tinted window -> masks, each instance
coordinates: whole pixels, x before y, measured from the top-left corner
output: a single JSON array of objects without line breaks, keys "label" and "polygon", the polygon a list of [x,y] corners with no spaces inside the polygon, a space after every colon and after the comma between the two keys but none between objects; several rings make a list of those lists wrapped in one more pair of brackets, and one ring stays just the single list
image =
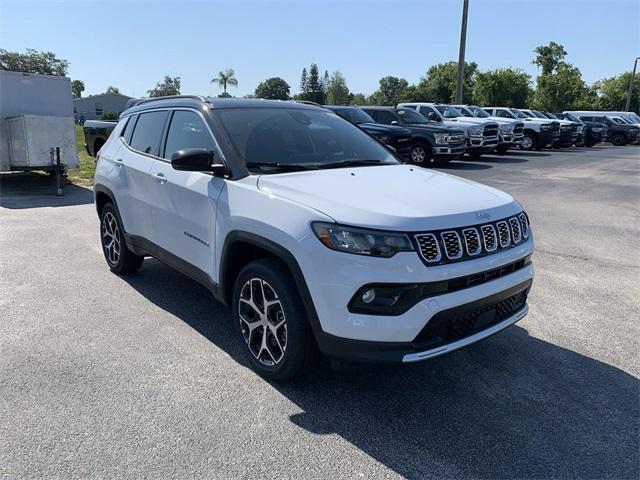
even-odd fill
[{"label": "tinted window", "polygon": [[379,123],[386,124],[390,124],[394,121],[397,121],[397,119],[391,112],[382,110],[377,112],[377,122]]},{"label": "tinted window", "polygon": [[498,117],[511,118],[512,118],[512,115],[507,112],[508,111],[502,110],[497,110],[496,114]]},{"label": "tinted window", "polygon": [[199,115],[194,112],[188,111],[175,111],[172,117],[170,126],[168,131],[164,155],[169,160],[176,151],[189,148],[204,148],[210,151],[215,150],[215,145],[211,136],[203,121]]},{"label": "tinted window", "polygon": [[131,138],[131,134],[135,125],[135,121],[137,117],[136,115],[133,115],[128,118],[127,123],[125,127],[122,132],[121,137],[123,137],[125,141],[125,142],[129,143]]},{"label": "tinted window", "polygon": [[394,157],[383,147],[361,130],[332,112],[316,109],[280,108],[268,108],[237,108],[221,109],[216,112],[237,153],[246,163],[249,170],[264,173],[278,173],[290,166],[303,169],[327,168],[341,163],[358,161],[391,164],[397,163]]},{"label": "tinted window", "polygon": [[151,155],[158,156],[159,153],[160,143],[167,115],[167,111],[156,111],[158,112],[141,113],[138,117],[130,144],[132,148]]},{"label": "tinted window", "polygon": [[353,123],[357,124],[362,123],[370,123],[374,122],[373,118],[363,111],[359,109],[354,108],[352,109],[340,109],[334,110],[338,115]]}]

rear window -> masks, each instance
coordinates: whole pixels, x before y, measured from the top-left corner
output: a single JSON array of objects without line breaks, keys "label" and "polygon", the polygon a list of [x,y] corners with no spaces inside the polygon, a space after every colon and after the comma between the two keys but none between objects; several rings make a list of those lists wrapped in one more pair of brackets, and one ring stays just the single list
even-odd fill
[{"label": "rear window", "polygon": [[168,113],[167,111],[157,111],[139,114],[131,140],[130,144],[132,148],[147,154],[158,156],[165,123]]}]

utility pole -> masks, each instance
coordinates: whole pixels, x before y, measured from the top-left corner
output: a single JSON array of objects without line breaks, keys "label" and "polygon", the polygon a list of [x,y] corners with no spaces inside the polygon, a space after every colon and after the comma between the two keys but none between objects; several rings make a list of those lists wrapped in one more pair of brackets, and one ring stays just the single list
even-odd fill
[{"label": "utility pole", "polygon": [[463,9],[461,31],[457,78],[456,93],[456,104],[463,104],[463,88],[464,76],[465,54],[467,22],[468,10],[468,0],[463,0]]},{"label": "utility pole", "polygon": [[625,111],[630,111],[630,104],[633,91],[634,79],[634,78],[636,71],[637,64],[640,57],[636,57],[631,77],[628,94],[627,98]]}]

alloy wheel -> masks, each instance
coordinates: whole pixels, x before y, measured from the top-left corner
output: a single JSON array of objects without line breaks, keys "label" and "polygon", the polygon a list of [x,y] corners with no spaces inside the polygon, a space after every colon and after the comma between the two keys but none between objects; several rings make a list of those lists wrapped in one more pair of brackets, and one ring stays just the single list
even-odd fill
[{"label": "alloy wheel", "polygon": [[533,146],[533,139],[529,136],[525,135],[523,139],[521,144],[523,149],[528,150],[532,148]]},{"label": "alloy wheel", "polygon": [[421,146],[416,146],[412,149],[411,154],[411,160],[415,163],[422,163],[425,161],[426,157],[426,150]]},{"label": "alloy wheel", "polygon": [[260,278],[252,278],[243,285],[240,296],[238,308],[240,325],[243,337],[251,353],[257,361],[266,366],[272,367],[281,362],[284,357],[287,346],[287,325],[283,306],[275,290],[265,281]]},{"label": "alloy wheel", "polygon": [[121,244],[119,228],[116,218],[111,212],[107,212],[103,217],[102,226],[102,242],[104,251],[108,261],[111,265],[117,265],[120,257],[121,249]]}]

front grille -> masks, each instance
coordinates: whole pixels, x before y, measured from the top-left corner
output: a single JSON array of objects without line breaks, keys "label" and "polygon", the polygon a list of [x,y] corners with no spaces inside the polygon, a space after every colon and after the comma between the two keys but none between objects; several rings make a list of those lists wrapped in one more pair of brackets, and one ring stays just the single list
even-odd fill
[{"label": "front grille", "polygon": [[486,137],[490,137],[497,136],[499,128],[498,124],[494,123],[486,124],[483,130],[483,136]]},{"label": "front grille", "polygon": [[570,132],[572,130],[572,126],[570,125],[562,125],[560,128],[562,132]]},{"label": "front grille", "polygon": [[519,245],[529,238],[529,225],[526,213],[522,212],[520,214],[497,221],[483,224],[431,232],[419,233],[414,235],[420,256],[427,265],[435,265],[454,262],[491,254]]},{"label": "front grille", "polygon": [[561,132],[560,131],[560,126],[559,122],[552,122],[552,126],[551,131],[555,133]]},{"label": "front grille", "polygon": [[575,133],[579,133],[581,130],[581,128],[576,124],[572,124],[571,127],[571,131]]},{"label": "front grille", "polygon": [[453,134],[455,135],[450,135],[445,138],[448,143],[451,144],[455,144],[464,143],[465,139],[464,134]]},{"label": "front grille", "polygon": [[519,122],[514,126],[513,131],[513,133],[516,134],[522,134],[524,131],[524,123]]},{"label": "front grille", "polygon": [[395,150],[397,155],[401,158],[405,160],[411,160],[411,151],[412,145],[411,138],[408,134],[407,136],[401,136],[397,137],[392,140],[391,145]]},{"label": "front grille", "polygon": [[527,288],[506,298],[474,308],[467,308],[463,307],[454,309],[454,312],[445,310],[433,316],[413,341],[414,345],[434,347],[451,343],[468,337],[484,330],[503,321],[525,306],[527,296]]}]

